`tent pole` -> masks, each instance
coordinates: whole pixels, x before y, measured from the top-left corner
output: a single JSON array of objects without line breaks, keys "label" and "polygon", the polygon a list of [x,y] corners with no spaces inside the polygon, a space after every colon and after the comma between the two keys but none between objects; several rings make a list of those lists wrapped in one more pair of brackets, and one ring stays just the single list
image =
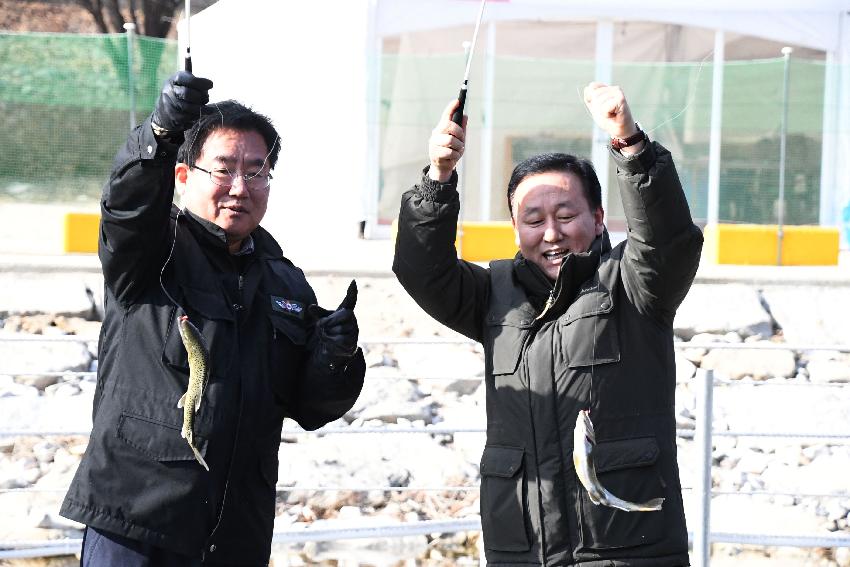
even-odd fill
[{"label": "tent pole", "polygon": [[713,64],[713,73],[710,128],[708,178],[707,219],[707,225],[716,225],[719,221],[720,162],[721,152],[722,118],[724,66],[725,58],[725,31],[718,29],[715,33]]},{"label": "tent pole", "polygon": [[[596,25],[596,53],[595,80],[607,84],[611,84],[613,77],[613,53],[614,25],[611,20],[599,20]],[[606,133],[594,124],[592,135],[592,150],[591,157],[601,188],[602,205],[604,210],[609,210],[608,204],[609,184],[609,152],[608,147],[609,139]]]}]

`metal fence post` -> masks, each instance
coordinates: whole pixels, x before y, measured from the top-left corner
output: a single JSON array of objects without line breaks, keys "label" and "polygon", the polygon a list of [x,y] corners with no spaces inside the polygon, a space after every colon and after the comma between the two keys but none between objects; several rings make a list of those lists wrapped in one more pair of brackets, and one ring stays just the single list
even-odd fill
[{"label": "metal fence post", "polygon": [[133,73],[133,54],[134,48],[136,24],[128,22],[122,26],[126,31],[127,55],[127,72],[128,82],[130,131],[132,131],[136,125],[135,102],[135,89]]},{"label": "metal fence post", "polygon": [[784,237],[783,231],[785,198],[786,143],[787,133],[788,109],[790,62],[790,55],[794,49],[786,46],[781,49],[784,59],[782,110],[780,132],[780,159],[779,182],[778,210],[777,255],[777,265],[782,265],[782,249]]},{"label": "metal fence post", "polygon": [[697,504],[696,524],[694,528],[692,562],[693,567],[708,567],[710,562],[710,510],[712,479],[711,475],[712,463],[712,414],[714,374],[712,370],[698,372],[698,388],[696,394],[697,418],[695,437],[698,458],[696,490]]}]

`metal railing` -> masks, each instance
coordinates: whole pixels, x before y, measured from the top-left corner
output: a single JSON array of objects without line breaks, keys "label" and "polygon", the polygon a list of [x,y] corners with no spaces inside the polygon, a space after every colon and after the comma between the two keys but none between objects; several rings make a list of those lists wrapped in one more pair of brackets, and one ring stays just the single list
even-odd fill
[{"label": "metal railing", "polygon": [[[846,494],[811,494],[763,491],[728,492],[711,490],[711,457],[714,437],[780,438],[838,444],[850,443],[850,433],[729,431],[712,431],[713,393],[716,386],[733,386],[743,384],[759,386],[795,386],[844,388],[848,385],[802,383],[798,382],[717,380],[710,371],[697,371],[697,419],[694,429],[679,429],[676,434],[682,438],[693,438],[699,449],[699,474],[695,486],[682,489],[696,491],[699,496],[695,528],[688,534],[693,543],[693,562],[695,567],[708,567],[711,543],[730,543],[752,545],[804,547],[850,547],[850,536],[743,534],[709,531],[712,495],[767,496],[787,496],[821,498],[850,497]],[[409,535],[480,530],[480,518],[457,520],[432,520],[409,523],[372,524],[355,528],[296,528],[274,532],[275,543],[290,543],[351,538],[398,537]],[[438,425],[325,427],[310,432],[299,428],[285,428],[281,436],[413,433],[435,435],[452,435],[456,433],[486,433],[486,427],[455,427]],[[78,553],[81,539],[67,539],[45,542],[0,542],[0,559],[35,557]],[[278,492],[310,492],[331,490],[355,492],[393,492],[416,491],[462,492],[477,491],[477,486],[296,486],[277,486]],[[850,346],[798,344],[708,343],[696,344],[676,342],[675,349],[733,349],[850,352]],[[384,345],[411,345],[428,346],[477,344],[465,339],[439,338],[416,339],[396,338],[380,338],[360,341],[362,347]],[[0,429],[0,437],[43,436],[88,436],[89,430]],[[0,340],[24,341],[81,342],[90,343],[98,340],[90,337],[54,336],[4,337],[0,334]],[[369,376],[370,380],[384,379],[407,380],[482,380],[484,376]],[[58,376],[91,377],[94,372],[8,372],[0,369],[0,374],[32,374]],[[64,492],[66,487],[45,489],[33,488],[13,488],[0,490],[0,494],[11,493]]]}]

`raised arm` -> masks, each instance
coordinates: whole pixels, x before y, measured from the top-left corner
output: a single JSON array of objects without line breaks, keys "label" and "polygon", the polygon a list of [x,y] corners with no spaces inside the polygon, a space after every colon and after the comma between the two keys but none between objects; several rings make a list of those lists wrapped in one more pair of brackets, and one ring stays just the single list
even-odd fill
[{"label": "raised arm", "polygon": [[459,103],[455,99],[445,109],[429,140],[429,166],[424,170],[421,181],[403,195],[399,214],[393,270],[402,286],[427,313],[443,324],[474,340],[480,340],[482,335],[483,312],[486,305],[489,286],[489,271],[483,267],[458,259],[455,245],[459,208],[456,166],[464,151],[466,116],[462,126],[452,123],[451,116]]},{"label": "raised arm", "polygon": [[584,90],[585,102],[596,123],[612,137],[611,152],[617,166],[617,178],[628,227],[627,241],[622,264],[622,273],[627,293],[639,311],[666,324],[671,324],[677,308],[687,293],[694,278],[699,262],[703,239],[699,228],[694,225],[670,152],[656,142],[649,142],[633,118],[622,88],[592,82]]},{"label": "raised arm", "polygon": [[164,86],[153,114],[134,130],[116,156],[110,176],[102,194],[99,252],[106,284],[119,301],[126,304],[132,303],[136,293],[157,276],[170,246],[169,216],[173,198],[176,157],[184,130],[188,129],[200,115],[202,106],[208,102],[208,92],[213,82],[181,71],[170,78]]}]

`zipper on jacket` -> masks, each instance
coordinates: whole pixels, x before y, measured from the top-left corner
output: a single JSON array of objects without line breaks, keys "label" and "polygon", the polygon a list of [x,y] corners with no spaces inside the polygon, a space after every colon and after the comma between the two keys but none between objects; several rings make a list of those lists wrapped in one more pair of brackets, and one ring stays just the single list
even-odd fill
[{"label": "zipper on jacket", "polygon": [[554,305],[555,299],[555,285],[550,292],[543,309],[539,315],[535,319],[535,321],[539,321],[546,315],[550,308]]},{"label": "zipper on jacket", "polygon": [[236,303],[233,304],[233,308],[237,313],[244,309],[244,299],[243,295],[244,279],[244,275],[240,273],[237,277],[237,292]]}]

